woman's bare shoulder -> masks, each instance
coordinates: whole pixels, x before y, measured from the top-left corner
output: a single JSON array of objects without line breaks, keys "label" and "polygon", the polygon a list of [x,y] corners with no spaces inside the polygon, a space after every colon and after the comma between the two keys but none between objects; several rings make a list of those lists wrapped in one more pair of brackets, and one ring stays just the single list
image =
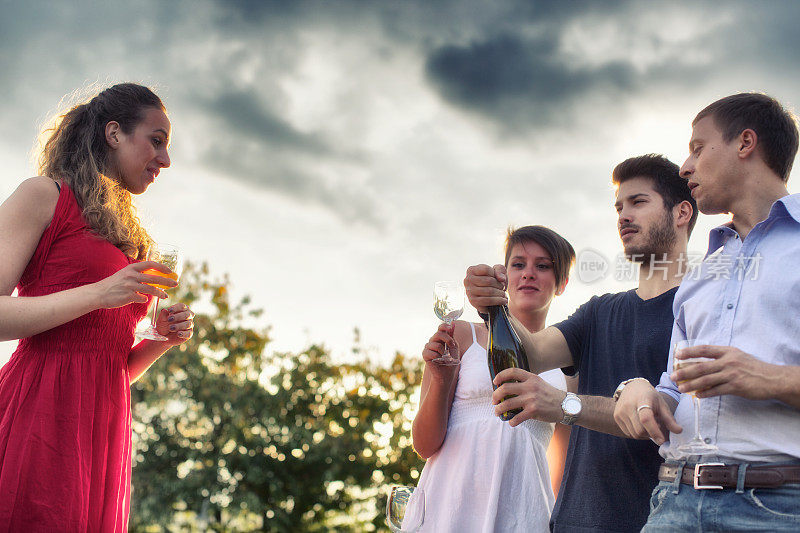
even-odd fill
[{"label": "woman's bare shoulder", "polygon": [[456,340],[464,351],[473,343],[472,330],[474,329],[477,340],[482,346],[485,345],[486,333],[486,327],[484,323],[474,323],[461,320],[454,322],[455,327],[454,336]]},{"label": "woman's bare shoulder", "polygon": [[17,211],[34,218],[40,224],[46,226],[52,219],[60,193],[55,181],[47,176],[37,176],[23,180],[18,187],[7,200],[14,206]]}]

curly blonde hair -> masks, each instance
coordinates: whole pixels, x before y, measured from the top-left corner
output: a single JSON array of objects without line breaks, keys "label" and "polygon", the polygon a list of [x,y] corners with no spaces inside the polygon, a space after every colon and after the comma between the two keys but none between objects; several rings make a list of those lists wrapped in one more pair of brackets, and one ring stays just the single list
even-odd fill
[{"label": "curly blonde hair", "polygon": [[66,182],[74,194],[89,227],[99,236],[107,240],[132,259],[144,259],[151,242],[149,235],[141,225],[130,192],[123,187],[119,181],[108,175],[112,172],[109,147],[105,139],[105,126],[110,121],[116,121],[124,133],[130,134],[141,121],[146,111],[151,108],[166,110],[160,98],[148,88],[134,83],[121,83],[105,89],[87,101],[74,106],[65,113],[57,117],[54,124],[43,132],[43,136],[50,135],[42,148],[39,158],[39,173],[54,179],[59,178]]}]

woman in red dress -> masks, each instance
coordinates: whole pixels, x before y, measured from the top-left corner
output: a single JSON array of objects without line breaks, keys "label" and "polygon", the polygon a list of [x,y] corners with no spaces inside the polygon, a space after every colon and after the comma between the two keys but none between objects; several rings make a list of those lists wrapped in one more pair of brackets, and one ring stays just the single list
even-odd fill
[{"label": "woman in red dress", "polygon": [[[145,340],[134,345],[134,326],[144,315],[152,296],[167,297],[163,291],[146,283],[176,285],[174,281],[141,273],[149,267],[169,274],[167,267],[144,260],[151,241],[135,214],[130,195],[143,193],[170,161],[167,151],[171,125],[161,100],[145,86],[127,83],[112,86],[62,115],[51,130],[40,159],[40,176],[24,181],[0,208],[0,340],[20,339],[18,348],[0,372],[0,532],[13,531],[127,531],[130,501],[131,449],[130,385],[168,349],[192,337],[193,313],[183,303],[161,310],[156,326],[169,340],[160,342]],[[10,296],[16,286],[18,297]]]}]

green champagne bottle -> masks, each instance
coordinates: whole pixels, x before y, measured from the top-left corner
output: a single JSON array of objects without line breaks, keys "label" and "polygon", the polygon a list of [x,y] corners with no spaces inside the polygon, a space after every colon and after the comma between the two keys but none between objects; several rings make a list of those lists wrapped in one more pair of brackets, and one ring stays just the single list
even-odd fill
[{"label": "green champagne bottle", "polygon": [[[528,359],[519,337],[513,327],[509,318],[509,312],[507,306],[494,306],[488,308],[488,319],[487,324],[489,332],[487,351],[489,371],[492,381],[498,373],[508,368],[520,368],[530,372]],[[501,413],[501,420],[508,421],[522,410],[521,408]],[[493,384],[493,389],[498,388]]]}]

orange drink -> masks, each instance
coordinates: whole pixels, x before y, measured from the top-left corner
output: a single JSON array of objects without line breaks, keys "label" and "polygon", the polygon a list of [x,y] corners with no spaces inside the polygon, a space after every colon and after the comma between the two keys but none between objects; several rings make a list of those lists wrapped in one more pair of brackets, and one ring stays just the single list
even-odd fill
[{"label": "orange drink", "polygon": [[[674,370],[676,371],[682,368],[684,368],[694,363],[699,362],[698,359],[681,359],[683,360],[676,359],[674,362]],[[689,394],[695,397],[696,391],[690,391]],[[688,380],[681,380],[676,383],[680,384],[685,382]]]},{"label": "orange drink", "polygon": [[[171,270],[168,274],[155,269],[147,269],[143,271],[144,274],[177,281],[179,277],[182,266],[181,254],[177,247],[166,244],[159,244],[153,243],[148,251],[147,256],[147,261],[157,262]],[[152,317],[150,321],[150,325],[143,329],[135,332],[137,338],[159,341],[165,341],[169,338],[160,334],[156,328],[156,322],[158,314],[158,305],[160,298],[157,294],[153,299],[155,304],[152,307]],[[164,284],[154,283],[150,283],[151,286],[164,290],[168,290],[174,288]]]},{"label": "orange drink", "polygon": [[[177,273],[172,272],[168,274],[154,269],[148,269],[141,272],[144,273],[143,274],[162,277],[175,280],[177,281],[178,277]],[[150,285],[159,288],[163,290],[168,290],[176,288],[159,284],[155,284],[151,283]]]}]

